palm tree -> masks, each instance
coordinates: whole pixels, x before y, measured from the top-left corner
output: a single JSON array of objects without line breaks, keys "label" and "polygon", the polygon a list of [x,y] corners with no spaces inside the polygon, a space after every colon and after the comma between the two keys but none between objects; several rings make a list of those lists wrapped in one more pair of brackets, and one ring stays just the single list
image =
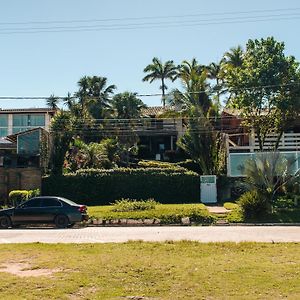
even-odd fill
[{"label": "palm tree", "polygon": [[99,119],[104,117],[110,107],[111,97],[116,87],[115,85],[111,85],[107,86],[107,78],[103,77],[95,76],[89,77],[91,76],[83,76],[78,82],[79,87],[79,91],[75,94],[78,98],[81,105],[82,111],[86,108],[93,118]]},{"label": "palm tree", "polygon": [[231,48],[230,49],[229,51],[225,52],[224,56],[223,57],[223,63],[228,66],[237,67],[241,67],[243,62],[243,50],[241,46],[239,44],[239,46]]},{"label": "palm tree", "polygon": [[172,94],[173,98],[169,100],[171,104],[176,106],[180,106],[182,111],[185,112],[189,111],[192,106],[201,107],[205,116],[209,110],[211,106],[211,102],[206,92],[208,86],[207,81],[207,73],[206,69],[203,65],[199,65],[196,59],[193,59],[191,62],[183,61],[179,68],[178,75],[182,82],[184,87],[185,92],[182,92],[177,89],[174,90]]},{"label": "palm tree", "polygon": [[155,80],[160,80],[161,84],[160,88],[162,91],[162,101],[164,108],[165,106],[165,92],[167,89],[165,82],[168,79],[172,81],[176,80],[177,72],[177,68],[172,60],[167,61],[166,63],[162,63],[158,58],[154,57],[152,61],[152,64],[150,64],[144,68],[144,73],[148,73],[143,79],[143,81],[148,81],[151,83]]},{"label": "palm tree", "polygon": [[124,119],[131,119],[140,118],[141,114],[141,109],[146,107],[142,100],[136,97],[136,93],[135,93],[126,92],[115,95],[112,100],[112,107],[114,108],[117,118]]},{"label": "palm tree", "polygon": [[54,94],[51,94],[49,98],[47,98],[46,102],[47,106],[54,110],[57,110],[58,109],[59,97],[54,96]]}]

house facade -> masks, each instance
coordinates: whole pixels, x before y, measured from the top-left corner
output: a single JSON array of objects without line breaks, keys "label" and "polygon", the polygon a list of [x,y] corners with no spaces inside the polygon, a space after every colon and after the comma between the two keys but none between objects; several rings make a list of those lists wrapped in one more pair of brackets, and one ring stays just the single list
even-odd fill
[{"label": "house facade", "polygon": [[[246,161],[252,158],[254,158],[261,153],[257,136],[253,130],[249,132],[243,125],[243,119],[241,116],[241,112],[237,110],[226,109],[222,112],[221,119],[222,129],[226,134],[227,167],[227,175],[230,177],[238,177],[245,176],[244,171]],[[294,173],[300,168],[300,118],[285,132],[284,132],[279,142],[278,151],[290,162],[292,166],[291,168]],[[270,133],[265,140],[263,153],[266,155],[272,150],[277,140],[277,133]]]},{"label": "house facade", "polygon": [[49,131],[49,128],[51,119],[55,113],[54,109],[44,108],[31,108],[27,109],[0,109],[0,137],[4,137],[24,131],[39,127]]}]

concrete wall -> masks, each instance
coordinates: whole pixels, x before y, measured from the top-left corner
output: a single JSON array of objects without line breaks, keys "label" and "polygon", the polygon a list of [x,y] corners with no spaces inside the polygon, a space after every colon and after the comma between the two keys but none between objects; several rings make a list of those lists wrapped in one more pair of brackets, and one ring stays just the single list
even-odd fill
[{"label": "concrete wall", "polygon": [[7,200],[9,192],[13,190],[22,190],[41,189],[41,170],[38,168],[0,168],[0,202],[4,202]]}]

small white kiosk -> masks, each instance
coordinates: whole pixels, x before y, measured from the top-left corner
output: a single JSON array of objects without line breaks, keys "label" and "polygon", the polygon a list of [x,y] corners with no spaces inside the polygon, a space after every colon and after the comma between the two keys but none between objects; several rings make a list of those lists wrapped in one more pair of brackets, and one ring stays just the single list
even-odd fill
[{"label": "small white kiosk", "polygon": [[204,176],[200,176],[200,188],[201,194],[200,192],[201,197],[200,199],[202,203],[217,203],[217,190],[216,179],[217,179],[216,175],[202,175]]}]

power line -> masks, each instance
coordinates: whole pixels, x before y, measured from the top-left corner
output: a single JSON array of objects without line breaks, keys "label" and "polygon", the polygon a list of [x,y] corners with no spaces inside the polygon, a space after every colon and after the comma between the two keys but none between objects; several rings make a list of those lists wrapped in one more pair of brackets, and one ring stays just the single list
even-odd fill
[{"label": "power line", "polygon": [[238,11],[224,12],[202,13],[193,14],[173,15],[151,16],[135,17],[117,18],[95,19],[88,19],[66,20],[40,21],[35,21],[13,22],[0,22],[0,26],[3,25],[20,25],[41,24],[64,24],[81,23],[102,22],[121,21],[144,20],[149,20],[180,18],[184,18],[204,16],[220,16],[229,15],[246,14],[274,12],[281,12],[285,11],[287,12],[291,11],[294,12],[300,10],[299,6],[294,8],[288,8],[270,9],[260,10]]},{"label": "power line", "polygon": [[[223,89],[218,91],[219,93],[226,92],[233,92],[249,90],[265,89],[272,88],[289,87],[296,86],[300,86],[300,82],[293,82],[284,84],[276,85],[272,85],[250,86],[250,87]],[[0,100],[47,100],[51,97],[49,96],[0,96]],[[141,93],[141,94],[137,93],[136,96],[139,97],[158,97],[156,96],[162,97],[162,93],[155,93],[145,94]],[[214,94],[217,92],[212,92],[211,89],[209,90],[193,92],[180,92],[183,94],[199,94],[203,93],[210,94]],[[54,97],[60,100],[65,100],[66,98],[71,99],[76,99],[79,97],[73,96],[68,97],[64,96],[56,96]],[[88,98],[92,99],[96,99],[97,97],[90,96],[86,96],[87,100]],[[173,96],[173,94],[171,93],[167,93],[164,97]],[[110,101],[113,98],[109,98]]]},{"label": "power line", "polygon": [[11,34],[34,33],[76,32],[87,31],[106,31],[125,30],[165,28],[179,27],[196,26],[218,25],[227,24],[261,22],[277,20],[291,20],[300,18],[300,13],[287,13],[285,14],[280,14],[253,16],[233,17],[221,18],[217,18],[194,20],[183,20],[152,22],[119,24],[101,25],[61,26],[36,27],[18,28],[0,28],[0,34]]}]

